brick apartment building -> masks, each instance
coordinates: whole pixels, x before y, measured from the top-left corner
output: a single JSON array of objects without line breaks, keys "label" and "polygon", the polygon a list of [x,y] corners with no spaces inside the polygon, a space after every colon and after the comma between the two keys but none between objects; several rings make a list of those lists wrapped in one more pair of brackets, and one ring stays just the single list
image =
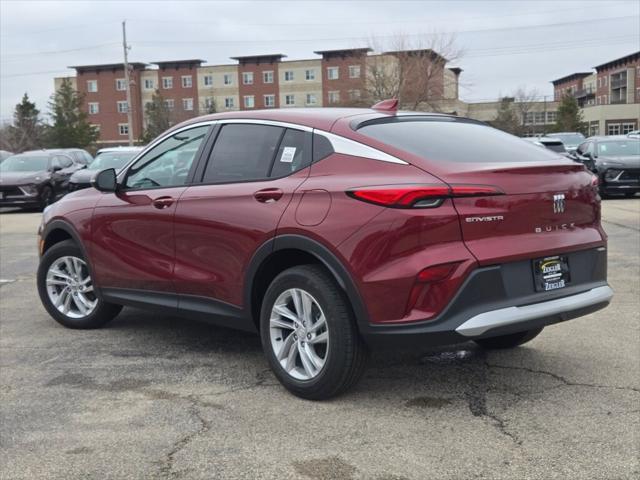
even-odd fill
[{"label": "brick apartment building", "polygon": [[[404,54],[405,58],[424,59],[427,52],[429,58],[438,59],[438,69],[429,93],[437,101],[448,102],[453,106],[458,100],[458,84],[459,68],[445,68],[446,60],[433,51],[387,52],[373,56],[369,48],[315,51],[321,58],[288,61],[283,53],[232,57],[236,64],[204,66],[204,60],[194,59],[130,64],[133,120],[131,126],[135,141],[139,140],[146,124],[145,107],[156,91],[160,92],[172,115],[173,124],[207,112],[214,106],[217,111],[249,110],[270,108],[340,106],[362,104],[367,91],[367,72],[371,65],[382,63],[392,68]],[[76,70],[76,76],[55,78],[56,90],[65,78],[69,79],[77,90],[85,95],[85,106],[90,122],[99,128],[101,146],[126,144],[128,140],[126,89],[123,64],[108,64],[70,67]]]},{"label": "brick apartment building", "polygon": [[640,51],[623,57],[595,66],[595,72],[586,72],[574,73],[553,81],[555,101],[560,101],[564,95],[571,95],[575,97],[582,110],[584,118],[588,125],[590,135],[608,135],[625,134],[639,128],[640,124]]}]

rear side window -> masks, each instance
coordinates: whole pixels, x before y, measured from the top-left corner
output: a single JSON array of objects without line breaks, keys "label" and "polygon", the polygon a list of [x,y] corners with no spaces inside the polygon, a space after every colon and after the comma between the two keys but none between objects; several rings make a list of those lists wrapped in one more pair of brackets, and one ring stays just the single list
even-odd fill
[{"label": "rear side window", "polygon": [[283,136],[270,173],[270,177],[274,178],[286,176],[303,168],[309,165],[309,156],[307,141],[309,134],[298,130],[287,129],[284,136]]},{"label": "rear side window", "polygon": [[[279,145],[284,132],[284,128],[264,125],[236,124],[229,124],[222,127],[209,158],[203,179],[204,183],[236,182],[262,179],[267,178]],[[287,164],[281,168],[288,168]]]},{"label": "rear side window", "polygon": [[403,119],[401,117],[390,121],[365,124],[359,128],[358,132],[391,146],[433,161],[452,162],[497,163],[508,162],[535,162],[558,158],[557,154],[514,136],[485,125],[463,121],[439,119],[429,120]]}]

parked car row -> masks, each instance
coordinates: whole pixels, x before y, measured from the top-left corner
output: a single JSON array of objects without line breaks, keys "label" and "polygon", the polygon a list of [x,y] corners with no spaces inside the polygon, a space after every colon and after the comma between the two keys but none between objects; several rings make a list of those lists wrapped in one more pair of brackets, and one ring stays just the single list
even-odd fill
[{"label": "parked car row", "polygon": [[44,208],[69,192],[89,187],[91,178],[96,171],[108,168],[120,169],[141,151],[142,147],[103,148],[97,152],[95,159],[83,149],[53,149],[29,151],[14,155],[10,153],[0,162],[0,207]]}]

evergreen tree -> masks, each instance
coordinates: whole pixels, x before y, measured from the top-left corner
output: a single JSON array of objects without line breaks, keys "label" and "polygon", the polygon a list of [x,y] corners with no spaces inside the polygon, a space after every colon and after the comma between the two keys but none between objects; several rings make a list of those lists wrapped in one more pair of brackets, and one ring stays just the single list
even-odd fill
[{"label": "evergreen tree", "polygon": [[145,130],[142,139],[146,143],[148,143],[165,131],[171,126],[171,112],[164,100],[158,89],[152,96],[152,100],[145,107],[145,115],[147,122]]},{"label": "evergreen tree", "polygon": [[494,120],[490,122],[494,127],[509,133],[515,134],[519,134],[521,127],[521,122],[513,108],[514,99],[511,97],[503,97],[500,101],[500,103],[497,114]]},{"label": "evergreen tree", "polygon": [[559,132],[584,132],[586,128],[582,113],[575,98],[571,95],[565,95],[561,100],[557,113],[557,117],[554,131]]},{"label": "evergreen tree", "polygon": [[0,136],[0,141],[2,149],[18,153],[24,151],[42,148],[45,146],[45,126],[39,119],[39,111],[36,107],[36,104],[30,101],[28,95],[25,93],[20,103],[16,105],[13,120],[13,124],[2,129],[2,133]]},{"label": "evergreen tree", "polygon": [[84,101],[84,96],[75,90],[68,79],[64,79],[60,87],[52,96],[49,106],[53,123],[49,130],[49,143],[51,147],[64,148],[85,148],[91,145],[99,138],[99,134],[95,127],[88,122],[88,115],[82,108]]}]

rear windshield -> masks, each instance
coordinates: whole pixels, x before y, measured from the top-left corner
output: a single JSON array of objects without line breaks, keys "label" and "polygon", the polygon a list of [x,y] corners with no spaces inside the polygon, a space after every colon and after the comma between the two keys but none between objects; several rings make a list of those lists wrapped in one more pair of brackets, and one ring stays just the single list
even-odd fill
[{"label": "rear windshield", "polygon": [[583,134],[563,134],[559,133],[557,134],[549,134],[550,138],[551,137],[559,138],[565,145],[572,146],[576,146],[583,142],[585,138]]},{"label": "rear windshield", "polygon": [[426,120],[404,119],[398,117],[390,121],[366,123],[359,128],[358,132],[389,145],[430,160],[449,162],[475,162],[479,163],[534,162],[557,159],[558,155],[529,142],[486,125],[466,121],[441,119],[435,120]]}]

